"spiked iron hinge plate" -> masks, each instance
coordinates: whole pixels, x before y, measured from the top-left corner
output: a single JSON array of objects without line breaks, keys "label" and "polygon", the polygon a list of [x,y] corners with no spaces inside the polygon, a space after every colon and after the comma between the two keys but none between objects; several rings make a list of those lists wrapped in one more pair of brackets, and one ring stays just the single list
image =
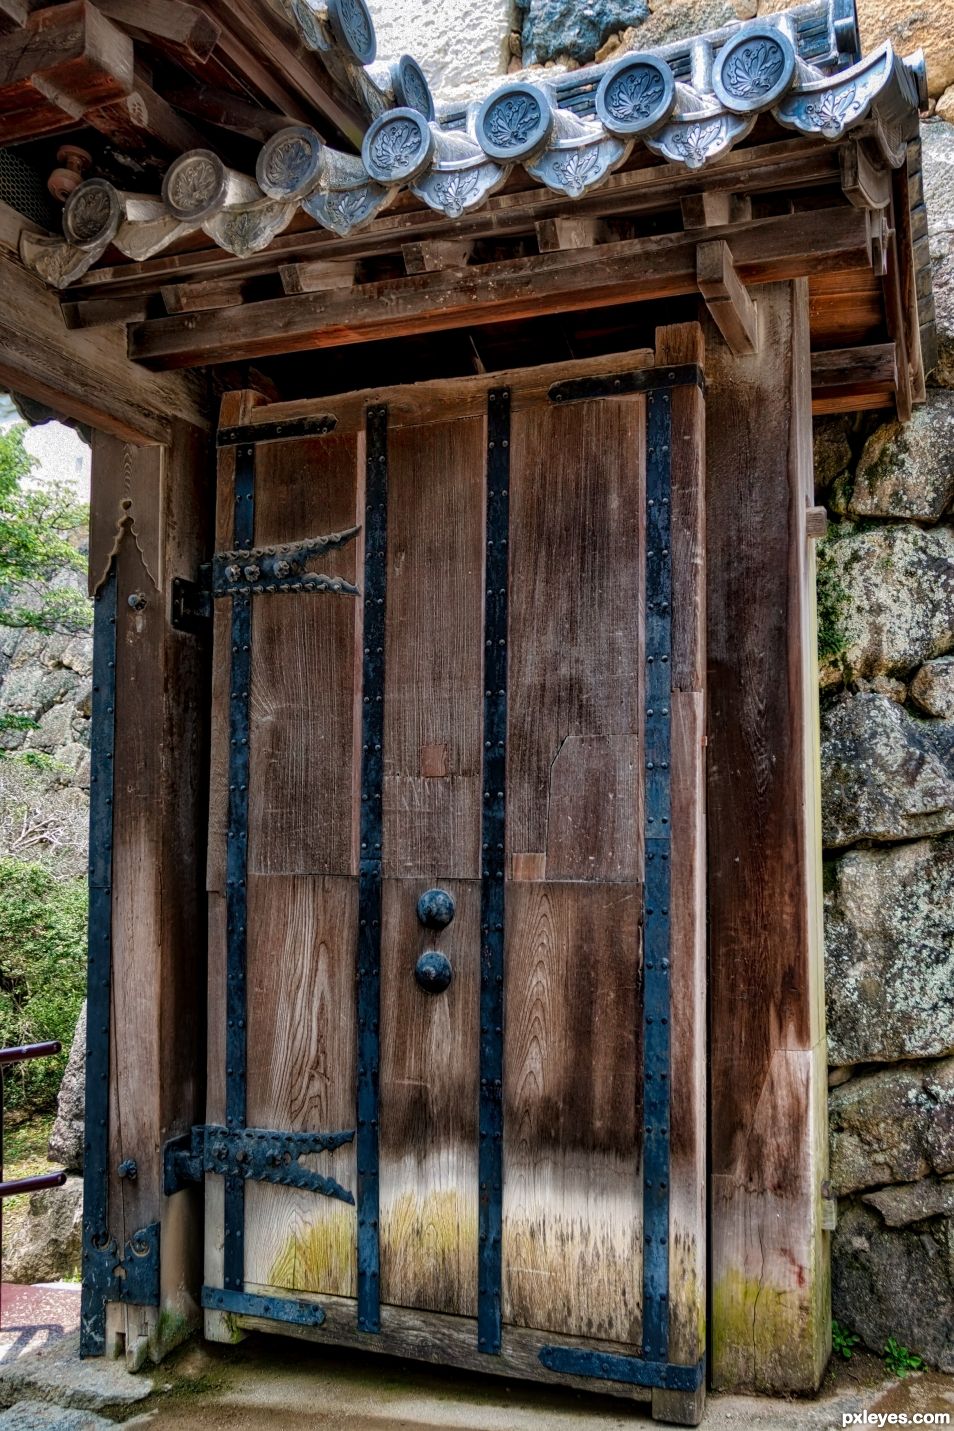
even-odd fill
[{"label": "spiked iron hinge plate", "polygon": [[354,1130],[329,1133],[285,1132],[253,1128],[231,1129],[218,1125],[199,1125],[187,1134],[166,1144],[164,1150],[164,1192],[168,1196],[199,1180],[206,1173],[245,1180],[262,1181],[312,1192],[354,1204],[354,1195],[333,1179],[302,1166],[300,1160],[303,1156],[332,1151],[354,1140]]}]

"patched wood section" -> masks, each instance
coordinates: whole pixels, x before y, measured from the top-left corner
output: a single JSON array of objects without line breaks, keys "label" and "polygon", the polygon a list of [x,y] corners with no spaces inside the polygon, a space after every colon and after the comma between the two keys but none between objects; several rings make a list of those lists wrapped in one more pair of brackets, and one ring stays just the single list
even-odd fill
[{"label": "patched wood section", "polygon": [[762,355],[734,358],[707,337],[707,496],[709,677],[708,800],[710,938],[713,1377],[716,1385],[807,1392],[816,1388],[826,1360],[830,1323],[819,1189],[825,1170],[824,1089],[808,1069],[824,1063],[821,948],[818,908],[820,856],[813,768],[818,681],[813,678],[812,557],[803,526],[812,484],[806,287],[798,283],[758,291]]},{"label": "patched wood section", "polygon": [[[548,878],[631,880],[641,878],[641,805],[638,782],[631,775],[640,727],[643,488],[644,403],[640,397],[538,407],[514,413],[511,441],[511,559],[508,750],[508,856],[546,852]],[[569,740],[578,744],[561,760],[561,748]]]},{"label": "patched wood section", "polygon": [[[291,1131],[340,1131],[355,1127],[355,953],[357,937],[357,887],[351,878],[251,876],[248,891],[248,1126]],[[310,1192],[253,1183],[246,1184],[246,1278],[289,1289],[354,1295],[356,1215],[354,1206]],[[353,1192],[355,1185],[354,1143],[304,1161]]]},{"label": "patched wood section", "polygon": [[[478,1182],[477,1159],[479,988],[480,980],[480,887],[476,881],[446,881],[441,884],[455,900],[456,914],[449,927],[440,931],[423,929],[416,915],[417,900],[428,886],[423,880],[385,880],[383,894],[380,1143],[380,1196],[382,1300],[387,1303],[467,1316],[476,1316]],[[418,987],[413,973],[418,956],[428,949],[440,949],[453,965],[453,981],[443,994],[429,994]]]},{"label": "patched wood section", "polygon": [[473,878],[479,875],[482,733],[482,639],[485,423],[478,418],[394,429],[388,443],[389,528],[384,746],[383,845],[385,874],[445,878]]},{"label": "patched wood section", "polygon": [[505,992],[504,1107],[504,1321],[564,1334],[639,1343],[641,1321],[641,1007],[640,934],[641,892],[638,885],[511,883],[508,889]]},{"label": "patched wood section", "polygon": [[[352,874],[355,867],[357,824],[353,814],[359,768],[360,719],[355,705],[360,617],[360,599],[343,593],[269,593],[252,598],[251,765],[249,797],[249,870],[274,874]],[[299,541],[350,528],[364,521],[358,443],[353,436],[332,434],[318,439],[261,445],[257,449],[255,491],[255,545],[262,546]],[[329,551],[317,559],[316,569],[360,586],[362,543],[354,540],[340,550]]]}]

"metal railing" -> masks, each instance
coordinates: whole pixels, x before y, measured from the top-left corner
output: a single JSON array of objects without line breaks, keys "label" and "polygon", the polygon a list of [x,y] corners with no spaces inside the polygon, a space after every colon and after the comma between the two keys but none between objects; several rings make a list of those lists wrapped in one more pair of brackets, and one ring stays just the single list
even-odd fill
[{"label": "metal railing", "polygon": [[[3,1178],[4,1152],[4,1082],[5,1070],[11,1065],[60,1053],[62,1045],[58,1040],[30,1045],[0,1049],[0,1265],[2,1265],[3,1227],[3,1200],[8,1197],[63,1186],[67,1180],[65,1170],[7,1181]],[[2,1325],[2,1306],[0,1306],[0,1325]]]}]

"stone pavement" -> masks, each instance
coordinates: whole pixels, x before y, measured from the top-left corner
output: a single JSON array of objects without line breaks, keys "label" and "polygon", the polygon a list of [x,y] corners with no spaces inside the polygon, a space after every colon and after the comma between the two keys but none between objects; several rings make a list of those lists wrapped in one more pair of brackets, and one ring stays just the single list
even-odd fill
[{"label": "stone pavement", "polygon": [[[652,1428],[647,1406],[573,1392],[564,1395],[528,1384],[468,1375],[313,1345],[288,1338],[253,1336],[233,1348],[193,1342],[147,1373],[131,1376],[121,1361],[79,1361],[76,1335],[0,1365],[0,1416],[0,1431],[106,1431],[118,1421],[135,1431],[268,1431],[280,1425],[282,1431],[642,1431]],[[714,1395],[709,1401],[703,1431],[840,1431],[844,1416],[860,1413],[954,1413],[954,1379],[930,1372],[898,1382],[887,1378],[874,1358],[860,1357],[838,1371],[819,1400],[805,1401]]]},{"label": "stone pavement", "polygon": [[3,1284],[0,1288],[0,1362],[8,1361],[28,1351],[41,1351],[67,1334],[78,1330],[80,1311],[80,1284],[59,1282],[29,1286]]}]

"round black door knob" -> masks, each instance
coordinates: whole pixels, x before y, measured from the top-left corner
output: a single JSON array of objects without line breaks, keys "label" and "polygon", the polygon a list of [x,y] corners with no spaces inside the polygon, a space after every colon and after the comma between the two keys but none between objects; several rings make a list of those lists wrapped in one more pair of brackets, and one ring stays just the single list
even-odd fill
[{"label": "round black door knob", "polygon": [[448,926],[454,918],[456,910],[454,899],[447,891],[437,888],[426,890],[420,897],[416,908],[419,920],[424,927],[432,929],[442,929]]},{"label": "round black door knob", "polygon": [[431,950],[422,954],[418,960],[415,969],[415,978],[419,986],[427,993],[440,993],[446,990],[452,981],[453,971],[449,960],[441,951]]}]

